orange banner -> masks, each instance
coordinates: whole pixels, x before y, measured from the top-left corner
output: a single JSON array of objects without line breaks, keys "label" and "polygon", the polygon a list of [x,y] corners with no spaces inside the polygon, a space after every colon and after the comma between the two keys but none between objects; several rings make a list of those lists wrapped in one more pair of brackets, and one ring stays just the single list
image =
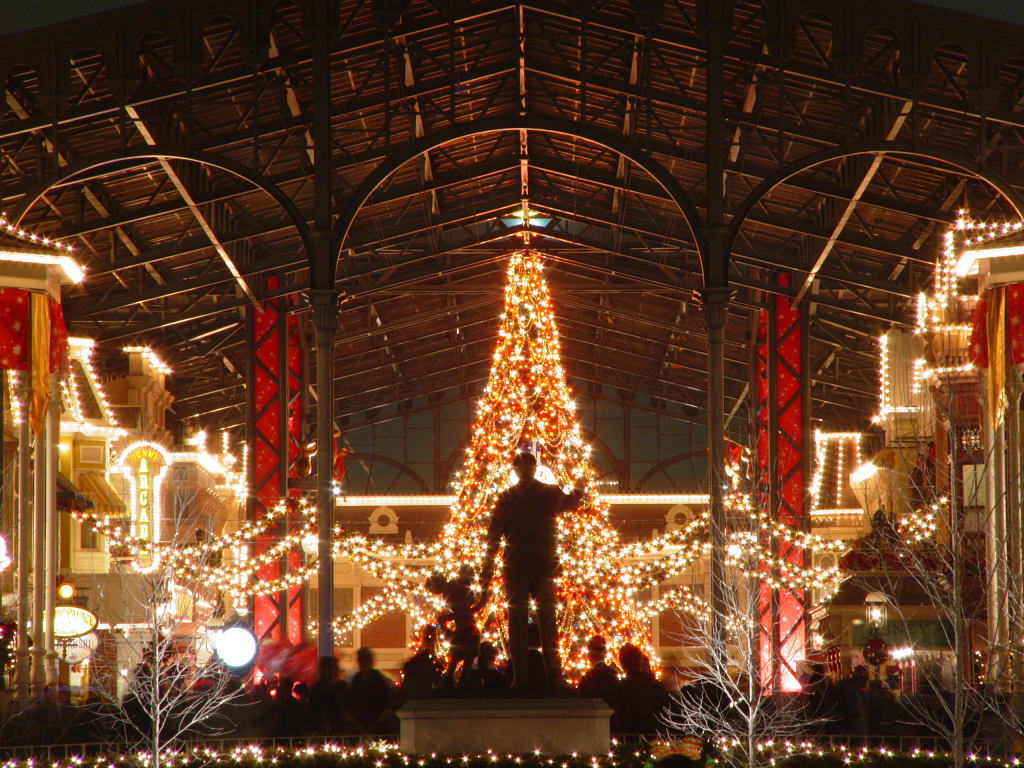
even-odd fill
[{"label": "orange banner", "polygon": [[30,376],[32,395],[29,414],[31,428],[37,435],[41,433],[45,419],[45,414],[49,398],[50,348],[51,317],[50,300],[46,294],[31,293],[30,321],[31,339],[30,365],[31,371]]}]

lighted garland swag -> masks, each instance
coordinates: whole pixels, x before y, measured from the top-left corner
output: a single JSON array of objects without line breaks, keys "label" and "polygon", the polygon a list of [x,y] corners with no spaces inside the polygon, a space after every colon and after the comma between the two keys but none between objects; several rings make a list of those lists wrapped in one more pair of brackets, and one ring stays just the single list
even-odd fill
[{"label": "lighted garland swag", "polygon": [[[593,756],[585,755],[557,756],[528,753],[520,755],[498,754],[475,754],[463,756],[405,755],[395,745],[382,742],[371,745],[345,748],[334,745],[314,745],[303,748],[264,748],[257,745],[221,752],[201,748],[167,753],[161,761],[162,766],[181,768],[331,768],[502,768],[645,768],[700,765],[703,761],[690,760],[674,752],[619,746],[610,754]],[[882,749],[840,747],[826,751],[811,747],[810,752],[778,750],[774,756],[775,764],[795,768],[849,768],[852,764],[869,768],[950,768],[954,765],[952,755],[921,750],[901,754]],[[142,753],[116,753],[73,758],[63,761],[48,761],[38,758],[10,759],[2,763],[2,768],[37,768],[48,763],[50,768],[137,768],[152,765],[149,755]],[[970,762],[979,765],[1013,768],[1014,760],[990,756],[972,756]]]}]

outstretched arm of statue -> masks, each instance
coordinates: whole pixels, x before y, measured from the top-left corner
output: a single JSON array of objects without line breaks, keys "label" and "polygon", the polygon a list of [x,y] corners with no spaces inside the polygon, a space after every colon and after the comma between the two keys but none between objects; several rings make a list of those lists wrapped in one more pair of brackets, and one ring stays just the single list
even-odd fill
[{"label": "outstretched arm of statue", "polygon": [[583,500],[585,493],[585,489],[581,484],[577,484],[571,492],[563,494],[563,501],[562,506],[563,510],[568,510],[577,508]]}]

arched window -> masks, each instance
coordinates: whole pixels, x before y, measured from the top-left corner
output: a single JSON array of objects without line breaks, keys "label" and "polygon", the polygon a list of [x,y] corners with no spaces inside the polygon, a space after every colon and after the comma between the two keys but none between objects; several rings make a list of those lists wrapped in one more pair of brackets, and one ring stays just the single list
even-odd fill
[{"label": "arched window", "polygon": [[239,26],[235,19],[227,16],[219,15],[208,20],[204,28],[202,43],[202,64],[204,74],[210,74],[237,66],[244,61],[241,43]]},{"label": "arched window", "polygon": [[138,44],[137,56],[140,73],[139,78],[141,83],[146,84],[178,80],[175,68],[175,52],[174,47],[169,37],[163,33],[154,31],[146,34],[141,37]]},{"label": "arched window", "polygon": [[792,57],[793,61],[820,69],[830,69],[832,65],[833,32],[831,20],[825,14],[818,12],[807,12],[799,20],[795,31]]},{"label": "arched window", "polygon": [[961,46],[951,43],[945,43],[937,46],[932,52],[929,58],[929,65],[925,88],[925,93],[963,101],[967,101],[967,55]]},{"label": "arched window", "polygon": [[892,30],[884,28],[874,28],[866,34],[863,41],[861,66],[860,71],[861,75],[871,79],[892,83],[897,82],[900,74],[900,54],[899,41],[896,35]]},{"label": "arched window", "polygon": [[1019,111],[1024,108],[1024,57],[1014,57],[1007,60],[1001,68],[998,77],[998,103],[1001,108],[1012,111]]}]

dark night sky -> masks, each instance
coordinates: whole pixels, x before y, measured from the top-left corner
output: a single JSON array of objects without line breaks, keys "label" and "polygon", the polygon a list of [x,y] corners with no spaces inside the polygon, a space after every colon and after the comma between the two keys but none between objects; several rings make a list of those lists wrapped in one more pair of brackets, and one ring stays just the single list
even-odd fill
[{"label": "dark night sky", "polygon": [[1024,26],[1024,2],[1020,0],[917,0],[926,4],[933,5],[997,20],[1005,21]]},{"label": "dark night sky", "polygon": [[[114,8],[134,4],[140,0],[34,0],[0,0],[0,36],[100,12]],[[1024,26],[1024,0],[923,0],[928,4],[948,8]]]},{"label": "dark night sky", "polygon": [[110,9],[134,4],[140,0],[34,0],[0,0],[0,20],[0,35],[6,35],[67,20],[102,12]]}]

